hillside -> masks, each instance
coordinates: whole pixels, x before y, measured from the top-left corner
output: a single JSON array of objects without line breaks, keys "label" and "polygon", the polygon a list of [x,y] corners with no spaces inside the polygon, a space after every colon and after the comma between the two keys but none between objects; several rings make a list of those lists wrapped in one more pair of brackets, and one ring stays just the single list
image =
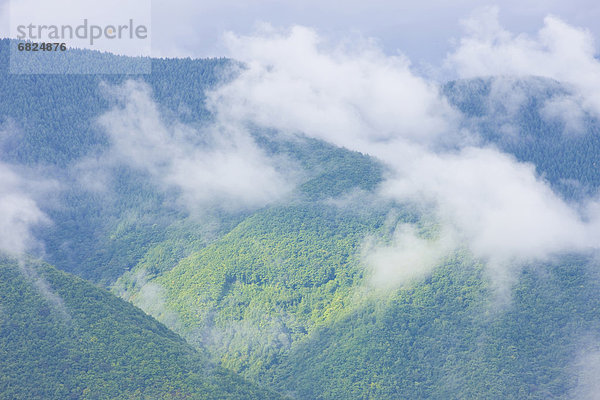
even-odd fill
[{"label": "hillside", "polygon": [[[403,202],[382,194],[383,183],[399,174],[388,162],[296,132],[279,132],[269,127],[212,125],[217,117],[208,103],[207,93],[235,78],[237,72],[231,59],[152,59],[152,75],[8,75],[7,40],[0,41],[0,159],[31,178],[31,193],[50,222],[31,229],[44,259],[59,269],[31,261],[21,267],[6,259],[0,269],[0,348],[2,352],[0,396],[23,398],[277,398],[253,385],[270,388],[297,399],[478,398],[572,398],[586,387],[585,370],[596,371],[600,326],[598,259],[593,252],[564,251],[545,258],[503,265],[513,279],[500,295],[484,257],[478,257],[462,242],[407,282],[373,283],[373,268],[366,256],[373,247],[394,247],[405,223],[414,226],[414,241],[401,249],[413,256],[408,267],[418,270],[422,258],[429,258],[444,231],[429,203],[417,195]],[[569,93],[565,85],[548,79],[528,78],[482,78],[446,82],[440,89],[460,121],[453,128],[470,132],[471,145],[502,152],[504,164],[521,162],[519,172],[532,170],[537,183],[551,187],[542,193],[571,205],[596,193],[600,185],[600,122],[588,114],[578,128],[547,116],[543,105]],[[223,207],[229,198],[205,199],[224,186],[242,197],[265,182],[259,179],[270,172],[262,163],[237,164],[247,152],[267,159],[286,173],[276,182],[291,189],[279,198],[269,191],[261,203]],[[215,164],[214,159],[226,166],[213,181],[194,180]],[[475,208],[496,198],[472,195],[466,203]],[[250,179],[229,179],[237,174],[244,177],[251,166],[260,172]],[[236,137],[232,146],[218,147],[219,138]],[[117,135],[136,138],[118,148]],[[101,123],[122,122],[113,134]],[[182,201],[189,189],[205,192]],[[461,152],[447,149],[448,153],[428,153],[441,158]],[[101,62],[110,62],[112,56],[103,54]],[[179,157],[184,164],[170,164]],[[238,129],[249,134],[235,136]]]},{"label": "hillside", "polygon": [[367,398],[409,398],[460,399],[464,398],[571,399],[584,384],[585,371],[596,367],[581,360],[581,351],[597,352],[593,344],[600,324],[600,304],[597,295],[600,283],[592,270],[598,266],[582,258],[568,258],[549,266],[533,266],[525,270],[513,292],[513,304],[506,310],[499,310],[490,300],[490,292],[479,266],[459,256],[437,270],[423,282],[383,297],[375,296],[348,315],[325,327],[320,328],[290,351],[273,375],[274,385],[304,399]]},{"label": "hillside", "polygon": [[181,398],[262,399],[279,397],[254,386],[217,366],[212,365],[203,353],[193,349],[179,337],[136,308],[108,293],[80,279],[57,270],[50,266],[29,261],[19,263],[3,258],[0,273],[0,391],[2,398],[21,399],[132,399],[138,398],[169,399]]},{"label": "hillside", "polygon": [[[29,74],[9,74],[9,41],[3,38],[0,42],[0,149],[2,162],[25,166],[38,171],[37,176],[70,182],[44,211],[54,223],[49,229],[40,228],[36,235],[45,244],[47,261],[61,269],[94,281],[109,284],[119,277],[129,265],[134,265],[150,244],[165,240],[168,226],[185,218],[185,213],[173,206],[164,206],[173,200],[158,190],[143,173],[121,165],[107,165],[102,168],[110,176],[108,192],[89,190],[80,180],[81,162],[93,162],[108,146],[108,138],[98,127],[97,118],[108,110],[111,104],[102,88],[108,85],[118,85],[129,79],[143,80],[149,84],[163,108],[184,111],[177,115],[181,121],[203,121],[209,117],[204,104],[206,90],[227,76],[229,61],[224,59],[198,60],[152,60],[152,74],[146,75],[107,74],[103,75]],[[195,228],[184,231],[200,240]],[[133,223],[126,223],[134,215],[144,215]],[[110,62],[110,57],[102,56],[103,62]]]},{"label": "hillside", "polygon": [[570,126],[563,121],[547,117],[544,112],[545,104],[569,94],[564,85],[549,79],[534,77],[524,79],[504,78],[483,78],[450,82],[444,85],[443,90],[449,101],[467,117],[464,123],[465,127],[476,130],[480,135],[484,143],[496,145],[502,150],[513,155],[520,161],[534,163],[538,173],[550,182],[554,188],[568,198],[579,198],[594,192],[600,185],[600,171],[597,167],[597,156],[600,152],[600,122],[592,115],[585,115],[581,126]]},{"label": "hillside", "polygon": [[[125,275],[116,287],[131,301],[152,313],[197,346],[206,347],[212,359],[254,381],[270,386],[299,399],[422,398],[439,399],[473,397],[499,398],[571,398],[578,385],[577,355],[580,348],[594,342],[600,325],[600,303],[596,295],[600,284],[595,272],[597,261],[584,257],[565,256],[552,263],[527,266],[511,293],[511,302],[507,310],[498,304],[483,266],[466,253],[459,253],[443,262],[430,277],[399,289],[387,290],[368,286],[368,272],[361,266],[360,249],[367,231],[386,236],[385,215],[373,214],[361,217],[324,206],[305,206],[265,211],[252,216],[215,243],[183,260],[173,269],[151,280],[135,280],[140,274]],[[164,289],[149,303],[148,290],[157,286]],[[411,215],[396,215],[399,221],[412,221]]]},{"label": "hillside", "polygon": [[[498,306],[483,265],[469,253],[459,253],[440,264],[431,277],[398,290],[382,291],[369,286],[369,272],[362,259],[366,237],[389,238],[399,221],[420,224],[426,237],[428,216],[403,204],[372,202],[364,192],[350,199],[333,192],[330,197],[346,199],[337,203],[326,200],[329,196],[301,197],[292,205],[271,207],[248,216],[231,231],[204,248],[177,262],[173,269],[151,273],[153,253],[116,283],[115,291],[161,319],[195,345],[205,346],[214,360],[252,380],[272,386],[299,399],[376,398],[456,398],[473,397],[496,398],[571,398],[579,387],[578,352],[584,341],[594,342],[600,318],[596,292],[598,285],[594,259],[565,255],[552,262],[529,264],[508,295],[511,299],[508,311]],[[493,135],[509,116],[486,108],[481,115],[468,114],[475,104],[487,103],[481,99],[460,103],[457,97],[473,99],[483,81],[451,83],[445,88],[452,102],[473,119],[465,119],[465,126],[481,126],[482,141],[502,148],[522,161],[532,162],[540,173],[564,197],[570,199],[595,190],[598,178],[594,163],[599,150],[595,135],[564,135],[564,126],[550,123],[540,115],[539,103],[557,90],[554,83],[533,81],[530,100],[517,109],[517,137]],[[301,186],[304,193],[320,193],[344,181],[328,172]],[[365,178],[380,183],[377,170],[365,169],[366,174],[351,175],[344,193]],[[160,286],[159,309],[149,307],[146,286],[155,289]],[[590,120],[588,129],[593,132],[598,122]],[[519,84],[528,89],[527,80]]]},{"label": "hillside", "polygon": [[[151,281],[164,289],[164,306],[178,316],[179,323],[173,326],[191,342],[207,346],[215,358],[229,368],[258,380],[293,344],[302,338],[317,325],[330,322],[351,307],[352,290],[361,280],[363,274],[357,254],[363,235],[383,224],[384,216],[375,214],[358,217],[349,211],[342,213],[332,206],[301,205],[264,210],[248,218],[229,233],[204,249],[183,260],[174,268]],[[144,270],[143,265],[121,278],[118,285],[134,303],[142,305],[146,300],[138,294],[146,283],[135,278]]]}]

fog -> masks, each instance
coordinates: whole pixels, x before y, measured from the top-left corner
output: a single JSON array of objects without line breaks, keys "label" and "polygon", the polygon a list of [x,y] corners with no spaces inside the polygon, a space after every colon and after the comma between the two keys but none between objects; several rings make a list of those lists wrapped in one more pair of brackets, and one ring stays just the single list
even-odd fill
[{"label": "fog", "polygon": [[259,207],[279,200],[288,194],[293,186],[281,170],[288,168],[285,164],[267,157],[245,130],[236,125],[217,122],[207,128],[196,128],[176,121],[167,121],[152,96],[151,88],[144,82],[128,81],[121,86],[108,86],[104,88],[107,96],[113,103],[113,107],[99,118],[98,123],[110,138],[110,148],[104,159],[119,162],[148,173],[164,191],[179,192],[179,200],[189,211],[196,211],[208,207],[230,210]]},{"label": "fog", "polygon": [[[389,166],[391,172],[379,189],[380,196],[404,203],[426,205],[443,227],[437,240],[450,252],[447,242],[467,247],[488,265],[492,276],[507,283],[518,265],[570,251],[592,251],[597,249],[600,226],[597,201],[591,197],[578,204],[566,203],[536,172],[534,165],[523,163],[493,147],[482,145],[477,132],[460,128],[461,114],[450,106],[435,83],[414,72],[409,61],[403,56],[388,56],[371,41],[335,44],[322,40],[313,29],[297,26],[284,31],[264,26],[255,35],[241,36],[230,33],[226,38],[232,56],[248,65],[235,80],[210,94],[209,103],[215,113],[239,124],[251,123],[289,134],[304,135],[374,156]],[[588,77],[594,86],[596,61],[592,58],[589,34],[552,17],[547,18],[537,40],[505,32],[496,21],[496,9],[489,9],[465,22],[467,34],[446,61],[445,68],[454,68],[463,77],[494,74],[514,74],[517,78],[537,74],[534,66],[543,65],[540,75],[565,81],[574,94],[570,97],[546,106],[548,118],[574,116],[569,110],[576,105],[586,112],[595,111],[595,96],[581,77]],[[428,242],[402,227],[394,245],[385,245],[367,257],[380,281],[421,275],[438,259],[438,241]],[[503,94],[502,107],[517,110],[524,98],[518,92],[512,96],[508,88],[496,87],[496,94]],[[571,61],[558,64],[568,49]]]},{"label": "fog", "polygon": [[25,252],[39,246],[31,230],[37,225],[51,222],[40,208],[34,197],[34,193],[40,190],[39,186],[43,186],[43,182],[37,182],[25,174],[18,171],[16,167],[0,162],[0,252],[13,256],[21,255]]}]

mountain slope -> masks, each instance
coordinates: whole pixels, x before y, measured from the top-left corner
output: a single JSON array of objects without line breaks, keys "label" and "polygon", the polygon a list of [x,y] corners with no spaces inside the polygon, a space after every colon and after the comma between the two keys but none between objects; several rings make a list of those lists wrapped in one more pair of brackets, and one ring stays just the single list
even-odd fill
[{"label": "mountain slope", "polygon": [[464,126],[478,133],[484,143],[497,146],[503,151],[514,155],[519,161],[533,163],[538,173],[546,179],[558,192],[571,199],[593,194],[600,186],[600,170],[599,166],[600,142],[600,120],[586,113],[579,121],[573,122],[550,115],[547,107],[556,102],[567,100],[573,95],[566,86],[550,79],[534,77],[525,78],[491,77],[450,82],[443,86],[443,91],[452,105],[462,112],[465,117]]},{"label": "mountain slope", "polygon": [[[211,118],[205,106],[205,92],[227,78],[231,61],[224,59],[193,60],[189,59],[152,59],[152,74],[140,75],[108,74],[104,75],[70,74],[10,74],[9,69],[9,40],[3,38],[0,42],[0,157],[3,162],[35,169],[37,177],[68,182],[44,210],[53,222],[52,226],[39,228],[35,236],[44,243],[46,260],[61,269],[106,285],[115,281],[128,267],[134,265],[151,244],[165,240],[165,232],[170,224],[185,218],[185,213],[172,205],[173,199],[160,191],[143,173],[121,165],[101,166],[108,177],[107,191],[90,190],[83,184],[79,163],[94,160],[110,147],[105,133],[98,127],[97,118],[110,109],[110,101],[103,88],[130,80],[145,81],[152,89],[154,97],[161,108],[175,114],[180,122],[206,122]],[[90,58],[98,57],[109,63],[118,56],[90,52]],[[188,229],[185,233],[197,236],[198,229]]]},{"label": "mountain slope", "polygon": [[577,390],[585,390],[579,378],[589,370],[594,370],[594,364],[584,364],[577,354],[584,349],[591,352],[600,337],[600,301],[597,295],[600,283],[592,270],[598,266],[584,259],[567,257],[560,262],[547,266],[533,266],[525,270],[512,294],[514,302],[504,309],[490,300],[490,290],[479,266],[466,259],[457,258],[435,271],[432,277],[411,287],[386,295],[375,296],[350,314],[325,327],[320,328],[290,351],[274,374],[275,385],[303,399],[422,398],[437,399],[490,398],[532,399],[571,399]]},{"label": "mountain slope", "polygon": [[[362,278],[363,273],[358,256],[360,246],[365,235],[383,225],[385,216],[374,211],[359,217],[349,210],[344,212],[334,206],[300,204],[293,206],[266,209],[249,217],[221,239],[181,261],[177,266],[151,280],[150,285],[158,285],[163,289],[162,298],[155,298],[154,302],[163,302],[165,308],[178,316],[178,323],[170,325],[192,342],[207,346],[214,357],[227,367],[256,379],[297,341],[312,330],[314,326],[328,322],[348,308],[352,300],[352,289]],[[117,285],[130,300],[143,307],[149,304],[144,295],[147,275],[140,281],[139,276],[144,270],[137,269],[121,279]]]},{"label": "mountain slope", "polygon": [[[153,60],[153,74],[145,76],[10,76],[3,67],[0,82],[1,151],[3,159],[72,183],[53,200],[61,207],[45,206],[44,210],[55,223],[36,231],[52,264],[106,286],[112,285],[114,291],[177,331],[196,347],[198,355],[178,337],[134,309],[83,282],[44,266],[39,271],[65,302],[65,313],[52,295],[45,300],[14,266],[3,270],[1,346],[6,364],[2,379],[7,395],[67,398],[105,394],[110,397],[259,397],[267,395],[220,369],[224,366],[250,379],[302,399],[425,398],[569,398],[578,388],[578,352],[600,342],[597,263],[584,257],[561,257],[541,265],[530,265],[516,280],[509,308],[495,310],[493,294],[482,266],[465,253],[445,261],[430,276],[397,290],[381,291],[370,285],[362,251],[370,239],[390,241],[399,222],[416,223],[421,237],[429,237],[425,224],[432,216],[380,199],[375,192],[386,175],[385,167],[369,156],[328,145],[317,140],[287,136],[253,127],[252,137],[269,156],[286,159],[298,170],[299,182],[293,196],[273,206],[233,212],[206,210],[210,218],[196,218],[177,205],[177,194],[161,189],[151,175],[120,164],[101,168],[109,138],[94,125],[97,117],[111,108],[101,89],[105,83],[116,86],[131,78],[148,83],[161,115],[194,127],[208,125],[212,117],[205,106],[205,92],[229,77],[229,60]],[[520,161],[534,163],[538,173],[563,197],[573,201],[600,188],[598,121],[586,115],[581,132],[544,114],[546,102],[570,95],[560,83],[537,78],[517,79],[490,78],[447,83],[442,89],[452,105],[463,114],[462,127],[474,131],[475,141],[514,155]],[[107,174],[106,193],[79,186],[78,165],[89,161]]]},{"label": "mountain slope", "polygon": [[[438,267],[432,277],[397,291],[370,296],[366,270],[360,255],[365,238],[386,234],[386,216],[399,208],[404,215],[387,221],[392,228],[399,222],[420,223],[402,205],[382,204],[380,209],[359,196],[348,209],[317,194],[334,186],[340,180],[325,173],[302,189],[317,196],[300,197],[295,205],[262,210],[250,216],[225,236],[179,262],[175,268],[152,276],[151,283],[163,289],[162,312],[174,312],[179,321],[171,326],[193,343],[206,346],[214,360],[255,381],[271,385],[300,399],[425,398],[570,398],[578,388],[577,354],[586,336],[593,343],[599,340],[600,324],[596,262],[585,257],[561,256],[551,262],[527,266],[510,295],[515,300],[508,309],[496,308],[494,294],[481,265],[466,254]],[[470,108],[497,100],[472,100],[480,85],[478,80],[445,88],[468,100],[450,99],[472,118],[464,123],[482,132],[481,140],[515,155],[519,160],[535,163],[539,173],[567,199],[579,196],[575,189],[588,194],[598,186],[598,169],[594,168],[600,149],[595,131],[598,121],[588,120],[589,135],[572,136],[564,127],[542,117],[541,103],[563,92],[558,84],[534,80],[531,88],[526,80],[516,84],[523,85],[528,100],[505,114],[486,107],[479,115]],[[352,174],[348,188],[362,181],[376,182],[363,190],[373,191],[381,180],[375,169],[364,168],[364,174]],[[129,285],[125,296],[142,307],[147,298],[137,295],[135,280],[126,275],[119,284]],[[509,120],[515,125],[515,136],[503,134],[502,125]]]},{"label": "mountain slope", "polygon": [[206,356],[193,349],[179,337],[157,322],[129,304],[82,280],[59,271],[47,265],[3,260],[0,270],[0,397],[16,399],[68,399],[199,398],[262,399],[279,397],[246,382],[231,373],[210,364]]}]

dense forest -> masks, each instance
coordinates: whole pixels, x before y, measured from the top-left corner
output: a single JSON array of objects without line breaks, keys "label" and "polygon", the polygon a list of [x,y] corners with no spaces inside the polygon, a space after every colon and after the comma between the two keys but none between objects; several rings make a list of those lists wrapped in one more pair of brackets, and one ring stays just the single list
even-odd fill
[{"label": "dense forest", "polygon": [[[600,151],[599,122],[591,115],[585,115],[584,127],[576,129],[556,119],[545,117],[543,107],[546,102],[570,93],[557,82],[549,79],[533,77],[525,80],[519,80],[512,78],[492,78],[450,82],[443,87],[443,91],[453,105],[466,115],[465,125],[479,132],[483,141],[497,146],[505,152],[515,155],[519,161],[534,163],[539,174],[549,181],[555,189],[568,198],[578,198],[594,192],[600,185],[600,172],[597,155]],[[522,97],[516,106],[508,106],[511,102],[509,96]]]},{"label": "dense forest", "polygon": [[210,362],[202,350],[194,350],[184,340],[138,309],[92,284],[34,260],[18,261],[3,258],[0,270],[0,344],[1,357],[0,392],[3,398],[42,399],[133,399],[154,398],[158,399],[225,398],[235,399],[278,398],[275,394],[259,389]]},{"label": "dense forest", "polygon": [[[521,269],[505,303],[500,303],[484,264],[465,247],[451,252],[426,276],[392,288],[372,287],[364,252],[369,243],[392,243],[397,225],[409,223],[417,227],[420,238],[436,238],[437,226],[425,209],[378,197],[376,192],[390,172],[385,164],[370,156],[303,136],[280,135],[268,129],[251,126],[252,139],[264,154],[284,159],[297,169],[297,183],[289,197],[262,206],[236,209],[204,209],[195,214],[177,202],[178,190],[166,190],[147,172],[107,157],[112,142],[97,120],[114,106],[105,89],[132,80],[145,83],[163,118],[200,130],[209,128],[214,116],[207,104],[207,92],[233,79],[242,67],[228,59],[152,59],[149,74],[10,74],[7,39],[0,41],[0,160],[45,180],[62,184],[40,204],[51,223],[33,229],[42,250],[22,260],[2,259],[0,270],[0,398],[280,398],[277,393],[297,399],[478,398],[573,398],[581,386],[580,350],[599,351],[592,345],[600,340],[600,282],[597,257],[587,254],[562,254],[546,262],[530,262]],[[569,203],[595,192],[600,186],[600,123],[586,114],[582,133],[544,115],[543,103],[569,92],[558,82],[535,77],[518,79],[489,78],[448,82],[439,88],[452,107],[463,116],[460,127],[477,133],[477,140],[533,164],[538,175]],[[81,170],[88,164],[105,176],[101,191],[82,183]],[[83,52],[76,57],[99,65],[129,61],[107,54]],[[522,94],[523,101],[508,109],[497,86]]]}]

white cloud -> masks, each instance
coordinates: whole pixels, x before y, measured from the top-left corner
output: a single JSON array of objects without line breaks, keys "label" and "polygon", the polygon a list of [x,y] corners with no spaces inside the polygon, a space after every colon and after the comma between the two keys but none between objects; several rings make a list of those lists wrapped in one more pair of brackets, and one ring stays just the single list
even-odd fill
[{"label": "white cloud", "polygon": [[582,350],[578,352],[575,361],[572,366],[573,370],[573,381],[575,384],[569,396],[574,399],[581,400],[596,400],[600,399],[600,380],[597,379],[600,374],[600,348],[597,342],[593,342],[588,338],[589,343],[583,343],[579,346]]},{"label": "white cloud", "polygon": [[561,121],[565,124],[565,131],[575,133],[584,133],[584,123],[585,113],[581,106],[579,99],[571,95],[567,95],[546,101],[541,110],[541,115],[548,120],[554,119]]},{"label": "white cloud", "polygon": [[463,77],[470,77],[486,75],[535,75],[553,78],[563,81],[568,80],[579,81],[583,77],[577,78],[582,72],[594,76],[598,67],[593,57],[595,52],[593,39],[588,31],[573,27],[552,16],[547,16],[544,20],[544,27],[534,36],[524,34],[516,35],[504,29],[498,22],[498,8],[494,7],[482,10],[463,22],[467,35],[461,39],[457,50],[448,56],[447,63]]},{"label": "white cloud", "polygon": [[13,256],[17,256],[22,254],[37,244],[30,229],[39,223],[48,223],[48,219],[38,206],[31,193],[36,182],[22,176],[16,172],[14,168],[0,162],[0,251]]},{"label": "white cloud", "polygon": [[31,261],[27,260],[19,259],[18,264],[19,269],[25,278],[32,283],[32,284],[41,296],[66,320],[70,320],[71,317],[62,297],[55,292],[44,276],[37,271],[35,266],[30,264]]},{"label": "white cloud", "polygon": [[424,277],[431,272],[456,245],[453,235],[448,232],[440,232],[435,239],[428,239],[419,236],[414,226],[407,224],[399,224],[396,228],[392,242],[386,245],[368,245],[365,249],[364,261],[372,270],[371,282],[377,286],[386,287],[391,287]]},{"label": "white cloud", "polygon": [[433,203],[441,220],[454,225],[469,243],[471,248],[477,255],[488,258],[513,258],[524,259],[543,258],[547,253],[574,250],[587,250],[597,246],[595,234],[599,233],[599,221],[585,222],[584,217],[555,194],[548,185],[537,177],[533,165],[518,162],[512,157],[490,148],[467,147],[456,153],[446,153],[438,154],[422,152],[407,160],[397,164],[397,177],[387,181],[382,188],[383,193],[397,199]]},{"label": "white cloud", "polygon": [[34,227],[51,222],[44,212],[42,211],[36,198],[44,197],[48,201],[48,195],[57,189],[57,184],[53,181],[40,179],[40,174],[30,170],[25,170],[0,162],[0,253],[15,258],[20,271],[34,286],[43,297],[65,318],[70,318],[63,301],[52,289],[44,277],[37,272],[30,258],[25,254],[43,250],[42,246],[36,239],[32,231]]},{"label": "white cloud", "polygon": [[212,107],[224,118],[231,120],[250,120],[258,124],[289,132],[299,132],[356,150],[363,150],[364,145],[373,141],[388,141],[402,138],[420,142],[427,142],[447,131],[454,116],[453,111],[439,95],[437,87],[413,74],[406,57],[387,57],[369,41],[360,43],[354,48],[332,47],[322,42],[316,32],[308,28],[296,26],[285,32],[278,32],[267,26],[260,35],[242,37],[229,34],[227,40],[232,56],[248,64],[238,79],[214,92],[210,98]]},{"label": "white cloud", "polygon": [[[491,7],[477,13],[463,23],[468,34],[461,39],[455,51],[448,55],[445,62],[447,67],[455,71],[461,78],[469,78],[479,76],[540,76],[557,80],[575,93],[560,103],[549,105],[549,111],[552,115],[563,117],[568,124],[572,124],[583,111],[589,112],[596,116],[600,116],[600,61],[595,57],[596,47],[594,39],[589,30],[574,27],[554,16],[547,16],[544,20],[544,25],[535,35],[515,34],[504,29],[498,22],[498,7]],[[568,106],[560,112],[555,108],[559,105]]]},{"label": "white cloud", "polygon": [[[313,30],[298,26],[281,34],[267,27],[261,34],[244,37],[230,35],[229,41],[233,56],[245,62],[249,66],[237,79],[211,94],[211,105],[217,114],[232,121],[248,122],[288,132],[296,132],[378,157],[394,171],[381,188],[381,194],[399,201],[428,204],[447,232],[451,232],[477,255],[489,261],[490,268],[499,276],[521,262],[545,258],[561,252],[595,249],[600,231],[598,213],[593,213],[594,201],[587,207],[576,207],[566,203],[536,174],[533,166],[521,163],[496,149],[476,147],[470,135],[456,131],[456,113],[440,95],[436,86],[413,73],[406,58],[385,56],[370,43],[359,43],[356,48],[325,45]],[[439,251],[450,246],[427,241],[408,231],[399,235],[394,248],[377,249],[369,258],[370,263],[381,261],[379,271],[388,271],[392,281],[428,270],[438,257]],[[530,74],[526,67],[509,70],[498,67],[507,63],[491,51],[489,61],[483,56],[472,61],[474,51],[512,43],[512,36],[494,24],[493,14],[487,23],[471,22],[471,32],[482,37],[483,46],[466,39],[461,45],[473,52],[458,53],[453,59],[466,76],[477,75],[484,71],[491,74]],[[526,37],[517,37],[520,47],[504,51],[501,56],[509,59],[515,50],[518,65],[530,66],[527,61],[532,52],[539,60],[550,63],[566,46],[559,37],[563,31],[573,40],[583,40],[572,57],[589,57],[585,33],[550,18],[541,36],[548,46],[544,47]],[[515,93],[504,84],[495,88],[497,100],[504,96],[513,106],[524,101],[523,93]],[[549,75],[560,68],[546,66]]]},{"label": "white cloud", "polygon": [[53,291],[51,287],[43,276],[39,274],[26,253],[34,252],[41,249],[41,245],[34,236],[32,229],[37,226],[50,223],[50,220],[40,208],[35,198],[43,196],[47,199],[50,192],[56,189],[56,182],[41,179],[32,175],[31,171],[20,171],[15,167],[0,162],[0,253],[15,258],[20,272],[38,291],[43,298],[65,318],[70,318],[61,297]]},{"label": "white cloud", "polygon": [[168,308],[166,304],[165,288],[154,282],[150,281],[145,270],[136,270],[134,269],[126,273],[112,288],[113,292],[123,299],[132,303],[170,328],[178,332],[182,331],[183,327],[176,313]]},{"label": "white cloud", "polygon": [[243,129],[231,124],[217,123],[209,128],[200,130],[177,122],[166,122],[153,99],[149,87],[144,83],[129,81],[119,87],[107,88],[109,95],[116,99],[117,105],[99,118],[99,123],[109,135],[114,156],[133,167],[149,172],[166,189],[177,189],[181,191],[181,200],[193,211],[209,205],[227,209],[241,207],[257,207],[277,201],[287,194],[293,186],[276,160],[269,158]]}]

